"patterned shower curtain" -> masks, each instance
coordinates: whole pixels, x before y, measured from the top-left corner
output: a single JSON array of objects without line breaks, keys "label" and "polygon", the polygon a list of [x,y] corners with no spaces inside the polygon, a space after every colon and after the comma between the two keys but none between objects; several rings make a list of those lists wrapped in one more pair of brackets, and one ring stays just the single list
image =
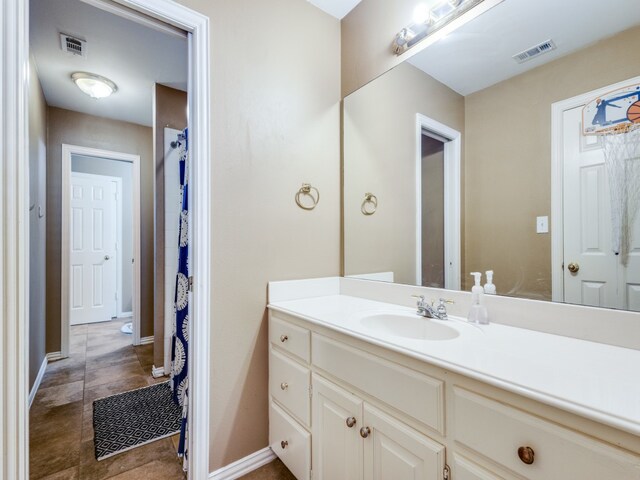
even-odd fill
[{"label": "patterned shower curtain", "polygon": [[184,460],[183,464],[186,471],[188,453],[186,448],[187,430],[188,395],[188,350],[189,294],[188,247],[189,240],[188,221],[188,131],[186,128],[178,138],[180,157],[179,161],[180,187],[182,203],[179,231],[179,246],[178,269],[175,290],[171,362],[171,384],[174,401],[183,408],[183,414],[178,453]]}]

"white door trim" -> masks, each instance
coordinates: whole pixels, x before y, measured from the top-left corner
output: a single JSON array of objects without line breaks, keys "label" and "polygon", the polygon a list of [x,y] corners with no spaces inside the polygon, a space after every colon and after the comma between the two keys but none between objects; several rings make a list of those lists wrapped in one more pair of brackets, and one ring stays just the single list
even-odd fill
[{"label": "white door trim", "polygon": [[132,192],[133,214],[132,222],[133,246],[133,276],[132,283],[133,287],[132,310],[133,337],[132,341],[134,345],[140,345],[141,266],[140,233],[140,156],[131,154],[66,144],[62,144],[62,184],[61,260],[61,353],[64,359],[69,355],[69,324],[70,312],[69,297],[70,231],[70,206],[72,163],[72,156],[75,155],[123,161],[132,163]]},{"label": "white door trim", "polygon": [[[109,180],[116,184],[116,242],[117,246],[114,258],[116,266],[116,318],[122,318],[122,276],[123,272],[122,265],[122,254],[123,236],[122,227],[123,221],[122,198],[122,178],[113,176],[73,171],[72,169],[71,176],[87,178],[94,178],[96,177]],[[132,286],[136,288],[134,282],[132,278]]]},{"label": "white door trim", "polygon": [[461,133],[437,121],[418,113],[416,117],[416,259],[416,285],[422,285],[422,185],[421,178],[422,156],[421,149],[423,131],[432,132],[448,140],[444,144],[444,179],[445,187],[444,210],[444,224],[445,240],[444,256],[445,264],[445,289],[460,290],[461,234],[460,220],[461,202],[460,170],[461,154]]},{"label": "white door trim", "polygon": [[564,145],[563,116],[565,111],[582,106],[597,97],[635,83],[640,83],[640,76],[596,89],[552,104],[551,109],[551,176],[551,239],[552,243],[551,260],[552,302],[564,302],[564,277],[563,273],[564,249],[563,227],[564,223],[563,212],[564,207],[563,198],[563,166],[564,162],[563,153]]},{"label": "white door trim", "polygon": [[[23,0],[3,0],[0,4],[0,88],[0,153],[4,162],[0,172],[0,467],[0,476],[17,480],[27,480],[29,452],[28,437],[28,266],[29,239],[28,232],[28,136],[29,39],[28,2]],[[211,246],[210,235],[211,219],[210,80],[210,38],[208,17],[170,0],[115,0],[120,4],[190,32],[189,103],[191,146],[194,240],[192,263],[195,282],[190,330],[191,337],[189,416],[189,479],[208,478],[209,452],[210,318]]]},{"label": "white door trim", "polygon": [[3,0],[0,4],[0,83],[2,87],[0,91],[0,156],[2,163],[0,170],[0,478],[23,480],[28,478],[29,445],[28,440],[28,375],[29,261],[28,206],[29,190],[28,110],[29,72],[29,55],[28,2],[21,0]]}]

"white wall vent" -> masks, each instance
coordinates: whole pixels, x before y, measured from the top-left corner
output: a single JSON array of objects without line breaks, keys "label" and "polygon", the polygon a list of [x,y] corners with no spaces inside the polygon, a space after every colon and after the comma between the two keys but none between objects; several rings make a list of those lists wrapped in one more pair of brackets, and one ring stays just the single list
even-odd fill
[{"label": "white wall vent", "polygon": [[86,57],[86,41],[76,37],[67,34],[61,33],[60,36],[61,46],[62,50],[66,52],[77,56]]},{"label": "white wall vent", "polygon": [[512,57],[515,61],[521,64],[530,60],[538,56],[556,49],[557,48],[553,40],[548,40],[517,54]]}]

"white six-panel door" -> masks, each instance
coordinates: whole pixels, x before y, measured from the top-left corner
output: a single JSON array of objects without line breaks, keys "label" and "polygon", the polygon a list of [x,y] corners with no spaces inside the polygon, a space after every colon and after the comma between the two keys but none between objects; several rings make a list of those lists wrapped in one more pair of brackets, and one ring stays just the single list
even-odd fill
[{"label": "white six-panel door", "polygon": [[71,176],[70,249],[70,325],[107,321],[116,316],[116,267],[117,263],[116,252],[117,231],[116,226],[117,207],[116,198],[116,178],[73,172]]},{"label": "white six-panel door", "polygon": [[[635,234],[628,264],[625,268],[612,250],[611,231],[610,194],[601,139],[595,136],[585,136],[581,134],[582,106],[563,112],[563,149],[564,261],[564,300],[569,303],[640,311],[640,222],[637,218],[634,227]],[[568,267],[571,262],[580,268],[573,274]]]}]

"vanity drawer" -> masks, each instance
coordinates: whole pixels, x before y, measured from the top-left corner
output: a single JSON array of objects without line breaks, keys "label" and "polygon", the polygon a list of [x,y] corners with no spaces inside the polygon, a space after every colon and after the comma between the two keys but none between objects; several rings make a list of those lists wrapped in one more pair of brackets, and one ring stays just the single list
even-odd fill
[{"label": "vanity drawer", "polygon": [[481,467],[474,462],[458,454],[454,454],[454,461],[453,463],[454,469],[452,473],[455,480],[504,480],[503,478],[492,473]]},{"label": "vanity drawer", "polygon": [[310,397],[309,393],[310,383],[310,370],[300,365],[296,362],[271,348],[270,353],[269,378],[269,386],[271,395],[295,417],[306,426],[310,426]]},{"label": "vanity drawer", "polygon": [[[628,480],[640,478],[640,457],[622,451],[598,441],[503,404],[455,386],[454,391],[453,432],[456,441],[494,461],[531,480],[545,480],[559,478],[590,480],[600,480],[605,479]],[[533,450],[533,463],[527,464],[519,458],[519,447],[528,447]]]},{"label": "vanity drawer", "polygon": [[308,480],[310,477],[311,463],[311,438],[310,433],[305,430],[294,420],[272,401],[270,404],[269,431],[270,446],[273,451],[282,461],[298,480]]},{"label": "vanity drawer", "polygon": [[276,317],[272,314],[270,318],[269,334],[270,342],[302,360],[307,364],[310,360],[310,334],[309,330],[292,324]]},{"label": "vanity drawer", "polygon": [[313,364],[329,373],[421,422],[439,433],[444,434],[444,382],[362,351],[345,345],[314,333],[312,337],[312,346]]}]

